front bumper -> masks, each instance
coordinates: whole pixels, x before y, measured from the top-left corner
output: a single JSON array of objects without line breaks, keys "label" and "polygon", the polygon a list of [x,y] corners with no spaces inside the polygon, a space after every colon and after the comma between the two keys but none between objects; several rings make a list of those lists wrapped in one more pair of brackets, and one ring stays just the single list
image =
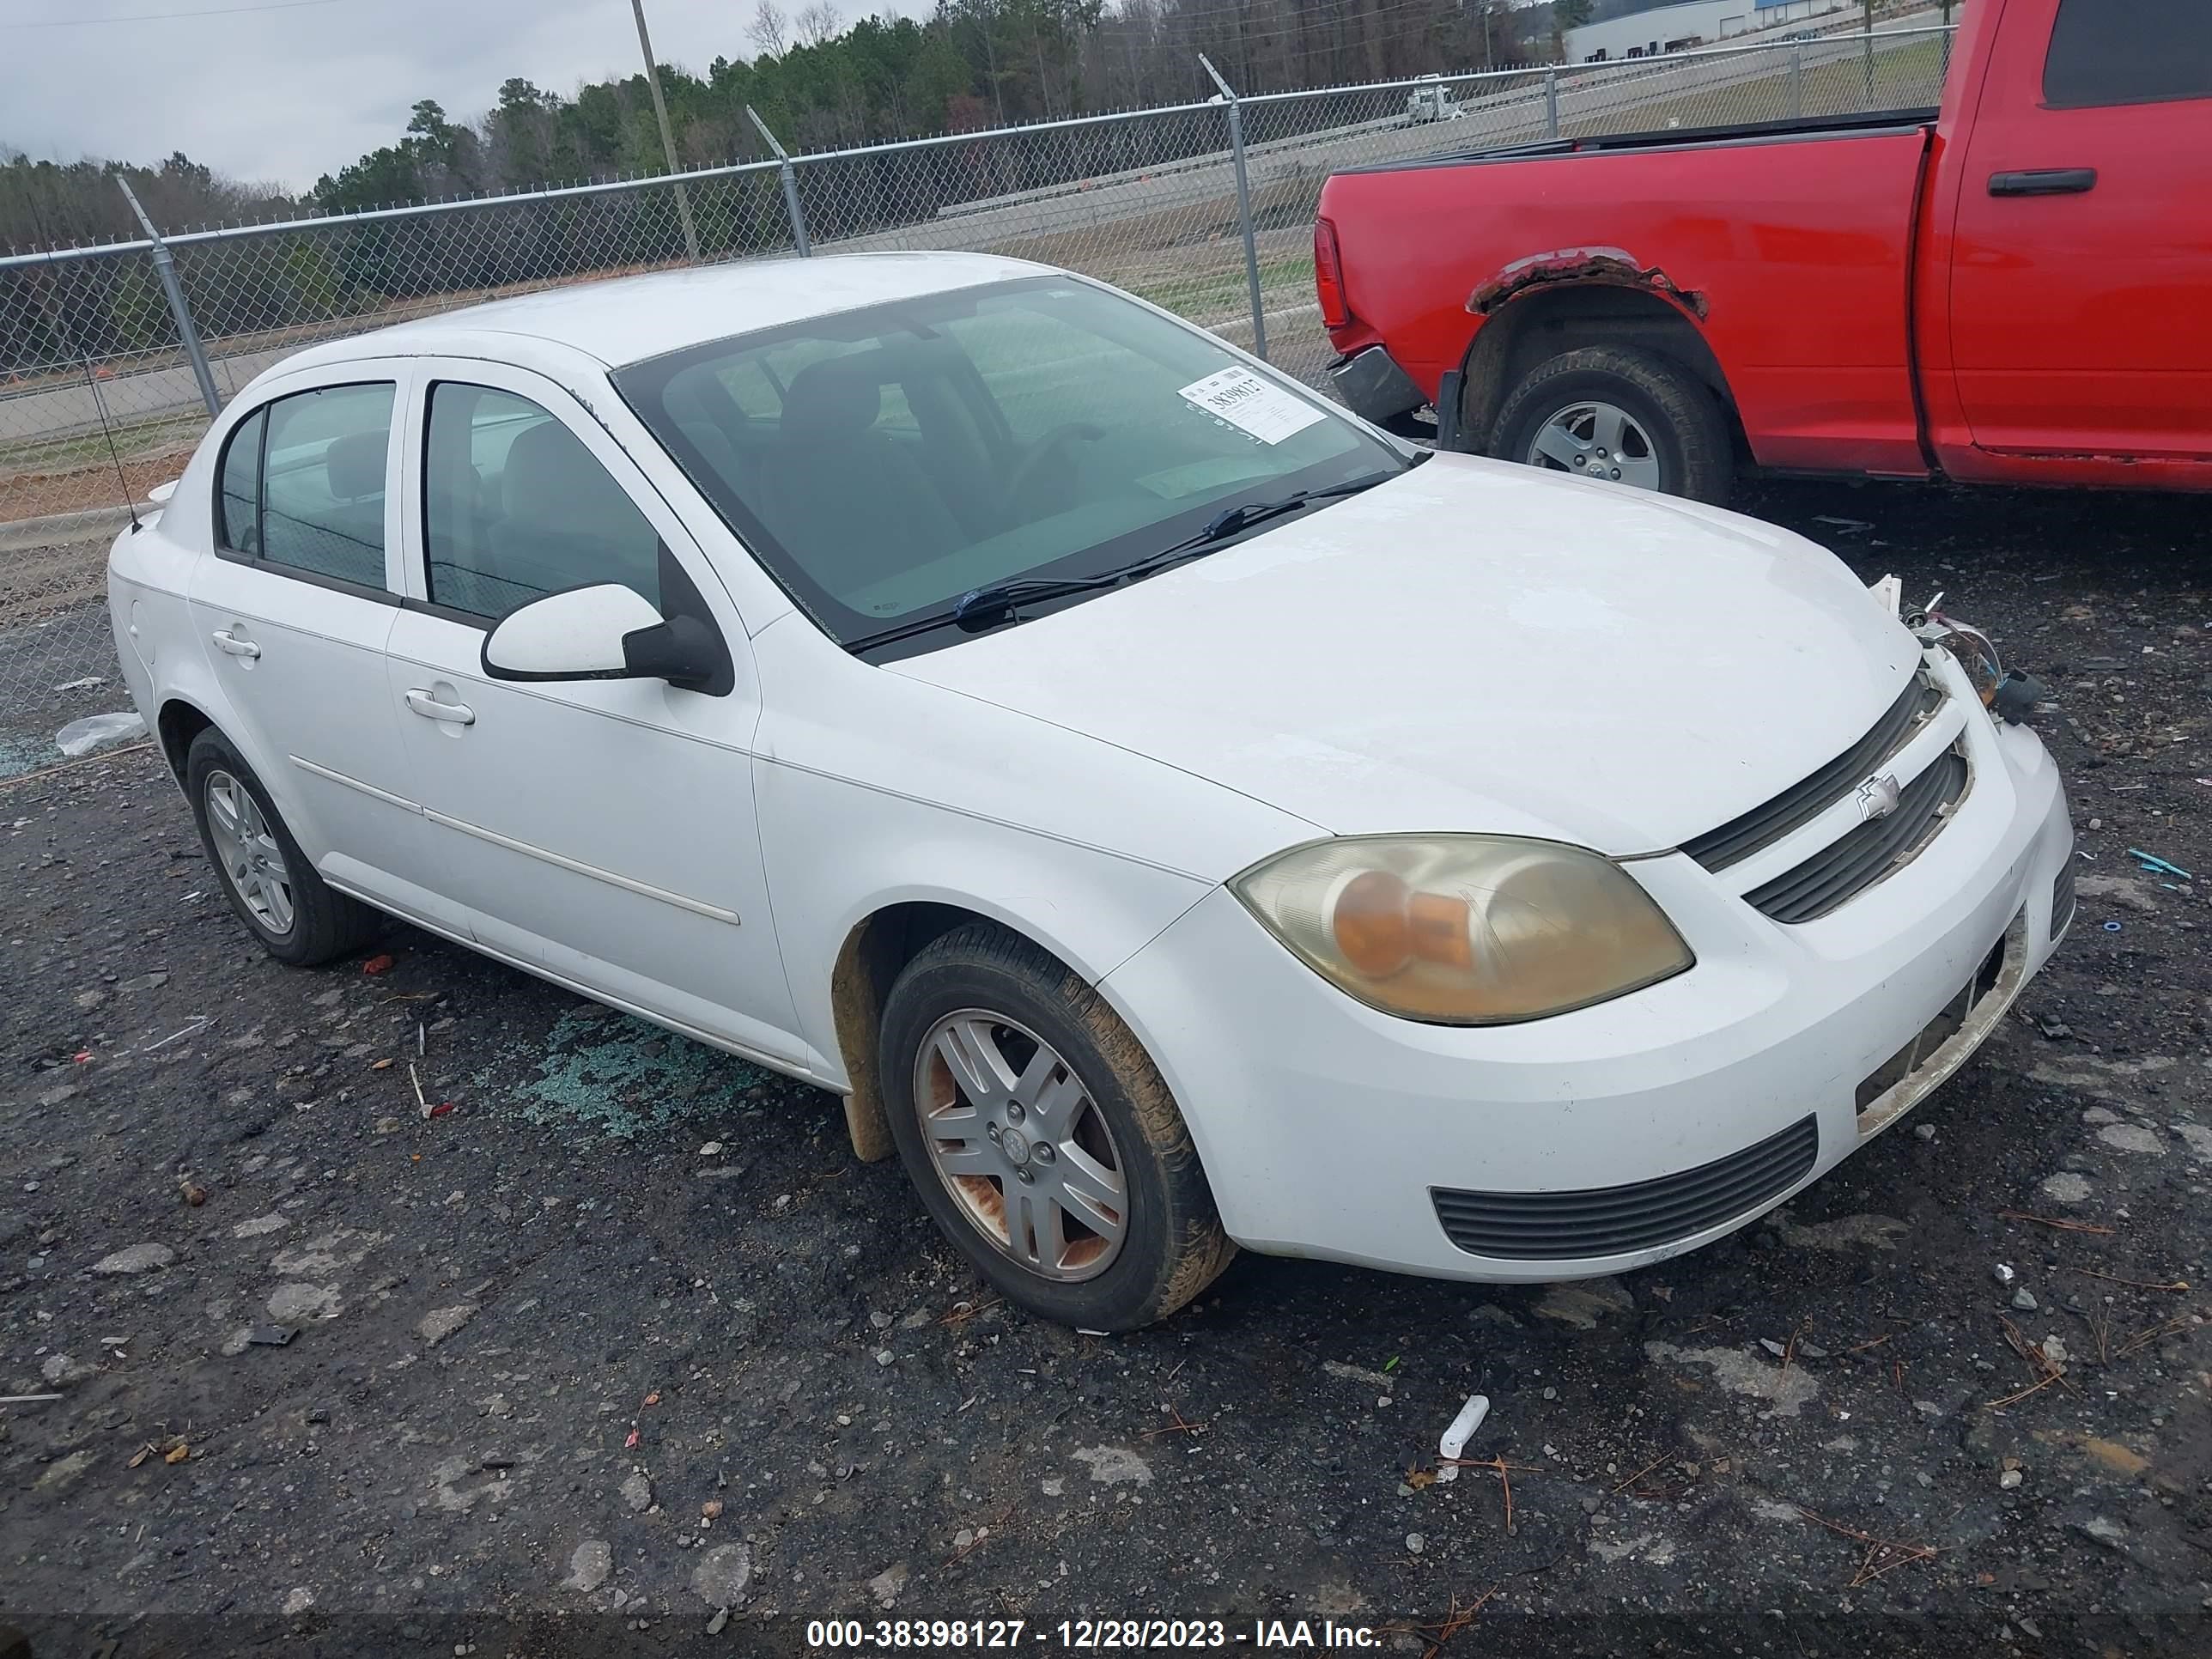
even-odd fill
[{"label": "front bumper", "polygon": [[1828,916],[1794,926],[1772,922],[1683,854],[1627,864],[1685,933],[1698,959],[1692,969],[1646,990],[1569,1014],[1503,1028],[1450,1028],[1397,1019],[1353,1002],[1291,957],[1225,888],[1213,892],[1103,982],[1182,1103],[1229,1233],[1249,1249],[1469,1280],[1547,1280],[1626,1271],[1697,1247],[1752,1221],[1904,1115],[1969,1056],[2052,950],[2054,896],[2063,932],[2073,835],[2055,766],[2031,731],[1997,726],[1974,708],[1963,732],[1975,782],[1950,823],[1913,860]]},{"label": "front bumper", "polygon": [[1379,344],[1360,349],[1331,365],[1328,371],[1337,396],[1353,411],[1373,424],[1381,425],[1425,405],[1429,399]]}]

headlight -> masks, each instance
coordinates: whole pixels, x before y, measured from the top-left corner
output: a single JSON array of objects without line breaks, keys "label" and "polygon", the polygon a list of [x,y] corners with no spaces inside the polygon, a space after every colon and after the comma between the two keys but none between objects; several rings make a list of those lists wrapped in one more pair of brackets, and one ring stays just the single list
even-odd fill
[{"label": "headlight", "polygon": [[1236,894],[1292,952],[1349,994],[1390,1014],[1444,1024],[1487,1024],[1526,1020],[1586,1006],[1647,986],[1692,966],[1692,954],[1653,900],[1616,865],[1594,854],[1553,842],[1470,835],[1341,838],[1294,848],[1253,867],[1230,883]]},{"label": "headlight", "polygon": [[[1984,708],[1992,707],[1997,690],[2008,677],[1995,644],[1980,630],[1942,612],[1940,608],[1946,595],[1939,592],[1923,609],[1905,614],[1899,609],[1900,617],[1925,647],[1941,647],[1956,659]],[[1889,590],[1892,603],[1895,604],[1895,589]]]},{"label": "headlight", "polygon": [[1929,619],[1945,630],[1934,641],[1960,661],[1984,707],[1990,707],[2006,673],[1995,645],[1980,630],[1947,617]]}]

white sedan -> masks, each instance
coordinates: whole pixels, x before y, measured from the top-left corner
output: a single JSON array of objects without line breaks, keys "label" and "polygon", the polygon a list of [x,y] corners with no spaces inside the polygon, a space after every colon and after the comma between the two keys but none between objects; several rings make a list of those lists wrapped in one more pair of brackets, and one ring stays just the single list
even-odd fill
[{"label": "white sedan", "polygon": [[1978,637],[1933,619],[1911,629],[1824,550],[1783,530],[1676,500],[1404,445],[1171,315],[1081,276],[995,257],[928,254],[820,258],[657,275],[501,301],[310,349],[258,377],[219,417],[161,513],[113,546],[110,606],[130,690],[167,750],[234,909],[271,954],[305,965],[356,950],[387,915],[843,1096],[858,1154],[899,1153],[935,1221],[1009,1298],[1079,1326],[1126,1328],[1174,1310],[1243,1248],[1465,1279],[1549,1279],[1628,1270],[1717,1238],[1771,1208],[1912,1107],[1989,1032],[2070,917],[2070,829],[2055,766],[2031,732],[1989,711],[1997,672]]}]

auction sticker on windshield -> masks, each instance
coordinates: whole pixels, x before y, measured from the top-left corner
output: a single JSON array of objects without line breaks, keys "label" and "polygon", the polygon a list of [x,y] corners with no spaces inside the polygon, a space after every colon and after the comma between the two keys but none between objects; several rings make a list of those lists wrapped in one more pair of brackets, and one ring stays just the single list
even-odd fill
[{"label": "auction sticker on windshield", "polygon": [[1180,389],[1179,396],[1269,445],[1279,444],[1295,433],[1323,419],[1323,411],[1240,365],[1224,369]]}]

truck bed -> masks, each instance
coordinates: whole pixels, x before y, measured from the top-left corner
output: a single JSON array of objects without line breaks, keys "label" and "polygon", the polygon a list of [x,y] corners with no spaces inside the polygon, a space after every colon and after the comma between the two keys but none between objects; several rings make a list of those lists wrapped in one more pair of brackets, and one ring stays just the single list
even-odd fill
[{"label": "truck bed", "polygon": [[1338,176],[1447,168],[1547,157],[1626,152],[1680,151],[1798,140],[1907,132],[1933,125],[1938,112],[1933,106],[1681,129],[1673,128],[1599,137],[1564,138],[1513,146],[1426,155],[1339,169]]},{"label": "truck bed", "polygon": [[[1456,382],[1472,330],[1533,286],[1595,283],[1591,301],[1638,289],[1687,313],[1720,363],[1757,462],[1775,468],[1826,467],[1887,475],[1923,473],[1909,352],[1912,229],[1933,125],[1931,111],[1900,111],[1560,141],[1339,173],[1324,187],[1320,209],[1340,246],[1351,325],[1333,333],[1340,351],[1388,340],[1392,357],[1425,397],[1460,406]],[[1633,343],[1638,325],[1626,301],[1583,320]],[[1464,410],[1469,441],[1486,445],[1496,402]],[[1542,341],[1534,337],[1515,346],[1510,385]]]}]

